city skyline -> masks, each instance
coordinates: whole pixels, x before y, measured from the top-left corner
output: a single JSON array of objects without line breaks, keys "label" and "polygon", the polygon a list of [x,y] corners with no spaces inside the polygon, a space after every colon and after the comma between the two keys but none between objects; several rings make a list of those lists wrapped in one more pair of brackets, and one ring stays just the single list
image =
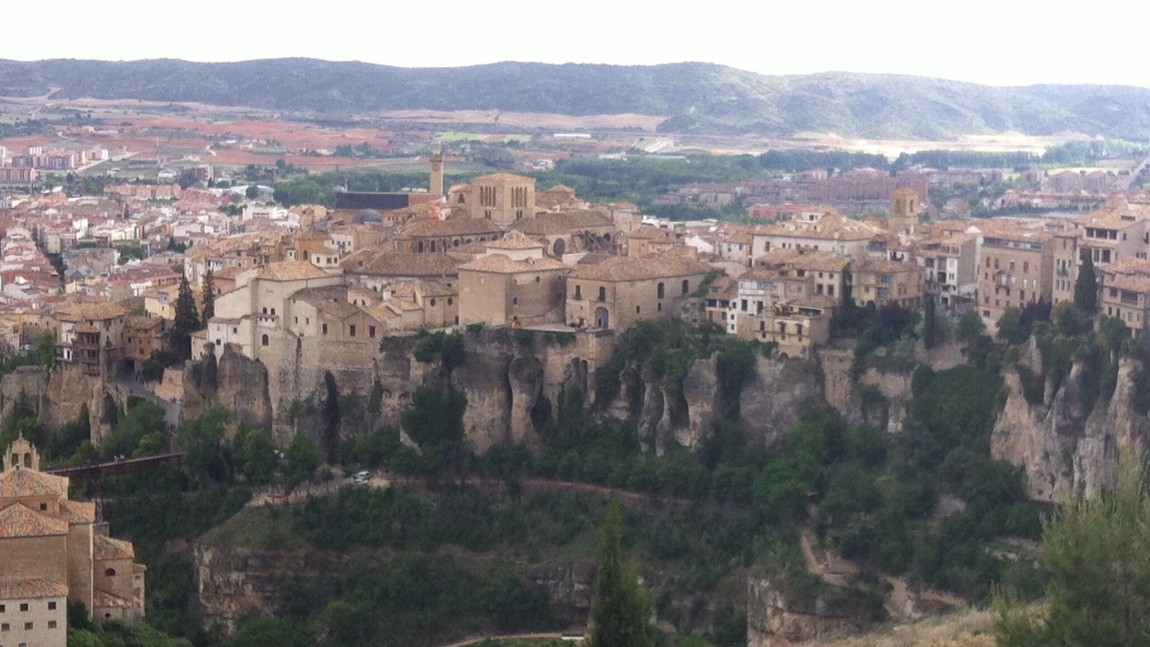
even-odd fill
[{"label": "city skyline", "polygon": [[44,25],[43,29],[10,30],[0,42],[0,58],[25,61],[64,58],[114,60],[168,58],[212,62],[298,57],[409,67],[454,67],[506,61],[627,65],[649,65],[690,61],[712,63],[769,75],[805,74],[834,71],[922,76],[1000,86],[1041,84],[1115,84],[1150,87],[1150,75],[1140,68],[1138,21],[1120,19],[1119,7],[1105,2],[1083,15],[1034,6],[977,0],[963,5],[961,11],[933,8],[898,0],[862,4],[842,2],[748,8],[727,0],[709,3],[706,13],[664,6],[654,10],[593,0],[560,11],[542,12],[538,5],[517,0],[496,5],[454,2],[437,5],[434,14],[419,5],[388,6],[384,12],[337,0],[305,14],[260,11],[256,6],[208,0],[181,14],[159,16],[153,6],[134,0],[111,0],[107,3],[76,5],[47,25],[45,14],[24,3],[9,9],[10,24]]}]

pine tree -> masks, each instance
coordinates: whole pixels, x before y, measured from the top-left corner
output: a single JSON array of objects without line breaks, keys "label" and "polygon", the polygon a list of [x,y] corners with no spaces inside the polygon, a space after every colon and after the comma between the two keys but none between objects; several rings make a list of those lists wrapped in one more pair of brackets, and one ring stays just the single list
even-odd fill
[{"label": "pine tree", "polygon": [[1150,644],[1150,559],[1146,556],[1150,542],[1150,496],[1146,489],[1143,463],[1132,452],[1121,459],[1117,489],[1092,499],[1069,503],[1045,524],[1043,564],[1050,577],[1043,604],[1028,607],[1009,597],[1000,596],[996,599],[997,617],[994,629],[999,645],[1007,647],[1037,645],[1064,645],[1133,646]]},{"label": "pine tree", "polygon": [[179,287],[175,310],[174,319],[171,331],[171,343],[174,351],[183,358],[189,358],[191,354],[191,334],[200,328],[200,323],[196,308],[195,299],[186,277],[182,275]]},{"label": "pine tree", "polygon": [[1091,256],[1088,252],[1084,257],[1082,265],[1079,269],[1074,291],[1074,304],[1087,313],[1093,313],[1096,309],[1098,288],[1096,272]]},{"label": "pine tree", "polygon": [[204,276],[202,288],[202,300],[201,321],[205,326],[214,316],[214,278],[212,270],[208,269]]},{"label": "pine tree", "polygon": [[635,563],[626,564],[622,548],[622,534],[623,516],[622,505],[614,498],[609,505],[599,544],[596,590],[592,604],[590,624],[590,647],[654,647],[656,640],[656,630],[651,620],[652,612],[652,600],[640,581]]}]

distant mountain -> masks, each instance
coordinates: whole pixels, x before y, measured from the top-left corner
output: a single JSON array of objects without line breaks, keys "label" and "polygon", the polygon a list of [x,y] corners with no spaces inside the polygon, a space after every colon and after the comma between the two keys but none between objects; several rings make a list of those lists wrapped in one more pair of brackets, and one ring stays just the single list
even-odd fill
[{"label": "distant mountain", "polygon": [[330,115],[398,109],[496,109],[576,115],[633,113],[668,116],[661,129],[671,132],[758,133],[782,136],[811,130],[855,137],[935,139],[1012,130],[1036,136],[1070,132],[1140,140],[1150,139],[1150,89],[1121,86],[1052,85],[997,87],[910,76],[833,73],[795,76],[767,76],[711,64],[689,63],[646,66],[510,63],[453,68],[400,68],[353,62],[332,62],[310,59],[281,59],[226,63],[200,63],[163,59],[126,62],[55,60],[34,62],[0,61],[0,96],[38,96],[60,87],[57,97],[192,102]]}]

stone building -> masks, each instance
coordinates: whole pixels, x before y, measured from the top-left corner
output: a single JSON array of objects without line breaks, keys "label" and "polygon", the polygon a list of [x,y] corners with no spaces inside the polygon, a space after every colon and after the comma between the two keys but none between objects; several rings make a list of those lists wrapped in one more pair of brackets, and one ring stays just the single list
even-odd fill
[{"label": "stone building", "polygon": [[6,645],[65,646],[67,642],[67,603],[82,603],[95,621],[139,622],[145,615],[145,566],[135,563],[132,544],[109,537],[107,524],[97,521],[95,503],[71,501],[68,497],[68,478],[41,473],[39,455],[34,446],[20,437],[4,451],[0,476],[0,640]]},{"label": "stone building", "polygon": [[565,277],[571,268],[560,261],[543,257],[529,257],[518,260],[499,253],[494,253],[459,266],[460,304],[460,324],[482,323],[489,325],[520,325],[524,326],[563,323],[565,315]]},{"label": "stone building", "polygon": [[911,309],[921,304],[924,293],[924,269],[916,263],[905,263],[883,260],[868,260],[851,264],[852,280],[852,296],[856,304],[861,307],[873,303],[877,308],[892,303],[904,308]]},{"label": "stone building", "polygon": [[920,208],[920,196],[917,190],[908,187],[904,187],[892,191],[887,226],[888,232],[907,235],[913,234],[918,223]]},{"label": "stone building", "polygon": [[518,220],[534,217],[536,209],[535,182],[534,178],[507,173],[495,173],[474,178],[471,184],[452,187],[449,200],[451,206],[464,208],[471,219],[487,219],[498,226],[507,226]]},{"label": "stone building", "polygon": [[1150,260],[1140,258],[1128,257],[1099,268],[1097,272],[1100,290],[1099,311],[1107,316],[1120,319],[1131,336],[1137,338],[1142,337],[1150,317]]},{"label": "stone building", "polygon": [[568,323],[591,328],[625,330],[641,319],[668,319],[678,316],[679,305],[700,287],[709,267],[684,250],[665,254],[637,258],[623,257],[608,257],[595,264],[578,264],[568,277],[566,316]]},{"label": "stone building", "polygon": [[978,291],[979,311],[983,318],[996,321],[1006,309],[1011,307],[1021,310],[1028,304],[1043,301],[1051,303],[1052,298],[1054,234],[1045,230],[1016,228],[1013,232],[1004,230],[986,234],[983,239]]},{"label": "stone building", "polygon": [[64,361],[79,364],[87,375],[108,375],[115,371],[117,362],[124,358],[124,326],[128,310],[118,303],[100,302],[79,304],[59,309],[54,316],[59,326],[57,337],[59,353]]}]

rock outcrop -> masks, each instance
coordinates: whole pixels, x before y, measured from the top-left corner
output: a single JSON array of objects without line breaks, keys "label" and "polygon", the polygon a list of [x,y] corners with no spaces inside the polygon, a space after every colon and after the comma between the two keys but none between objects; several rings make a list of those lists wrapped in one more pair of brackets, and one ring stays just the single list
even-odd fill
[{"label": "rock outcrop", "polygon": [[234,345],[227,345],[217,363],[214,354],[208,353],[202,361],[189,363],[185,368],[183,391],[183,419],[195,418],[218,406],[223,406],[233,413],[233,421],[253,427],[272,428],[273,414],[269,391],[267,370],[261,362],[247,358]]},{"label": "rock outcrop", "polygon": [[1119,451],[1126,449],[1145,451],[1150,432],[1147,416],[1135,408],[1135,377],[1142,368],[1141,362],[1131,358],[1120,358],[1118,366],[1116,384],[1113,394],[1096,402],[1085,402],[1089,389],[1085,388],[1086,372],[1082,361],[1074,361],[1066,378],[1055,388],[1048,380],[1042,404],[1028,402],[1023,389],[1022,378],[1016,369],[1004,370],[1006,403],[994,427],[991,450],[994,458],[1006,460],[1022,468],[1027,478],[1028,495],[1038,500],[1058,502],[1072,498],[1092,496],[1115,482]]},{"label": "rock outcrop", "polygon": [[0,419],[8,417],[21,400],[36,413],[38,424],[47,429],[55,430],[67,423],[77,420],[87,406],[92,443],[98,443],[117,421],[127,395],[114,385],[106,384],[97,376],[85,375],[78,365],[62,364],[51,371],[37,366],[18,367],[0,380]]},{"label": "rock outcrop", "polygon": [[864,592],[851,588],[822,584],[816,592],[809,592],[809,599],[801,600],[785,593],[779,577],[763,574],[747,577],[747,631],[748,647],[781,647],[809,640],[837,637],[857,633],[875,622],[874,609],[875,599]]}]

